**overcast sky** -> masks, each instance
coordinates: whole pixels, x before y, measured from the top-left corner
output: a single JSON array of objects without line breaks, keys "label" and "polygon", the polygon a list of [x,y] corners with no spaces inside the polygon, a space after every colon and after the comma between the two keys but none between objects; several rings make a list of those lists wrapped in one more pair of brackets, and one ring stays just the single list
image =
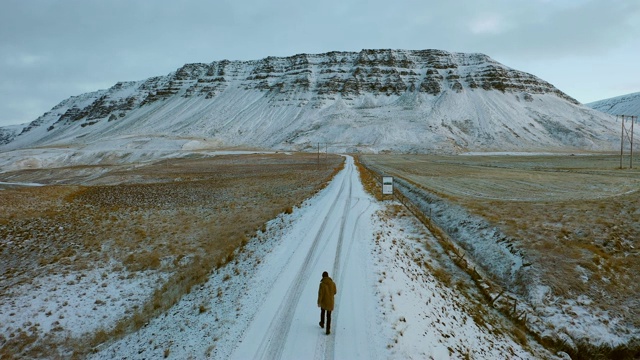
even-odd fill
[{"label": "overcast sky", "polygon": [[640,0],[634,0],[348,0],[186,0],[0,0],[0,126],[31,121],[66,98],[86,92],[109,88],[118,81],[139,80],[168,73],[187,63],[223,60],[252,60],[272,56],[289,56],[301,53],[321,53],[331,51],[359,51],[363,49],[437,49],[459,52],[482,52],[510,67],[531,73],[549,82],[583,103],[640,91]]}]

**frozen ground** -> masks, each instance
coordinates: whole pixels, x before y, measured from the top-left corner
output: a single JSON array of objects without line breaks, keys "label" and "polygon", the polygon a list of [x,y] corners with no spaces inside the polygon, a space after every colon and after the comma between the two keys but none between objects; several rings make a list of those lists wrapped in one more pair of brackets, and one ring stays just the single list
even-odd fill
[{"label": "frozen ground", "polygon": [[[236,155],[262,153],[268,153],[273,151],[263,151],[241,150],[237,149],[225,150],[216,149],[212,143],[202,139],[137,136],[124,136],[115,138],[104,139],[88,145],[75,144],[67,146],[32,148],[4,151],[0,160],[0,168],[2,172],[8,172],[21,170],[48,169],[77,166],[113,166],[134,167],[139,165],[164,159],[198,157],[235,154]],[[92,176],[97,177],[102,174],[94,169]]]},{"label": "frozen ground", "polygon": [[124,335],[130,329],[138,328],[169,308],[192,287],[205,281],[211,270],[227,262],[228,255],[245,241],[245,234],[253,234],[277,214],[290,211],[292,204],[299,204],[322,189],[342,166],[344,158],[334,155],[326,157],[322,168],[318,168],[315,156],[307,154],[267,154],[237,155],[227,155],[172,159],[128,169],[126,163],[97,178],[91,177],[92,166],[72,167],[71,171],[86,169],[91,181],[112,185],[110,178],[119,180],[118,185],[102,186],[85,185],[86,176],[71,180],[64,176],[68,168],[27,170],[0,174],[3,182],[23,183],[37,179],[39,173],[53,181],[64,179],[73,185],[30,187],[10,184],[0,193],[0,358],[30,358],[65,357],[73,351],[83,354],[105,339]]},{"label": "frozen ground", "polygon": [[163,281],[163,274],[157,272],[133,273],[122,271],[114,271],[110,268],[94,268],[83,271],[52,274],[34,279],[32,283],[19,285],[8,288],[0,305],[0,333],[8,337],[12,333],[19,333],[24,329],[40,335],[53,334],[78,338],[105,328],[113,327],[118,320],[143,303],[152,293],[157,283]]},{"label": "frozen ground", "polygon": [[[474,314],[469,300],[455,289],[445,286],[417,261],[427,254],[418,236],[420,224],[410,217],[389,217],[384,209],[392,203],[379,203],[364,192],[352,159],[348,157],[345,169],[336,176],[329,186],[288,215],[273,220],[266,229],[239,251],[231,263],[213,272],[207,282],[195,288],[165,314],[154,319],[138,331],[116,341],[102,344],[92,356],[97,359],[132,358],[183,358],[346,359],[437,359],[460,358],[494,359],[535,358],[551,356],[534,344],[523,346],[504,328]],[[327,336],[318,325],[319,311],[315,304],[321,272],[327,270],[338,285],[331,335]]]},{"label": "frozen ground", "polygon": [[513,314],[542,339],[556,341],[557,346],[580,358],[605,358],[638,357],[639,321],[637,266],[640,212],[638,208],[640,173],[635,169],[619,169],[619,156],[604,154],[526,155],[509,153],[504,156],[468,156],[446,157],[415,155],[362,156],[361,160],[381,174],[392,175],[397,188],[419,206],[421,212],[425,214],[461,246],[473,264],[486,272],[485,280],[493,284],[488,294],[493,299],[504,291],[503,295],[493,303],[507,314]]}]

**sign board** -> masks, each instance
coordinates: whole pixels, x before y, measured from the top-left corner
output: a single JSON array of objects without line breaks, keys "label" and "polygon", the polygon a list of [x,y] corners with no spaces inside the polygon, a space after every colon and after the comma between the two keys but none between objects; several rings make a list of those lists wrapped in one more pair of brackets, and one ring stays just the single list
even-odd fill
[{"label": "sign board", "polygon": [[393,193],[393,177],[387,176],[383,176],[382,184],[382,194],[385,195],[392,195]]}]

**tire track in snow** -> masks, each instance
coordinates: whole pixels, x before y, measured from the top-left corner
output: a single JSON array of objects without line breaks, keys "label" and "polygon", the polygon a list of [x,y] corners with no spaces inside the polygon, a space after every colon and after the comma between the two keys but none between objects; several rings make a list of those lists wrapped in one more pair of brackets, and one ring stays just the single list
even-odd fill
[{"label": "tire track in snow", "polygon": [[[342,245],[344,241],[344,232],[347,218],[351,208],[352,187],[353,183],[351,179],[353,172],[353,167],[349,167],[349,172],[346,176],[346,179],[348,179],[349,185],[347,197],[341,218],[341,221],[337,245],[335,253],[334,264],[332,271],[332,275],[334,279],[338,280],[340,276],[340,261],[342,249]],[[324,355],[323,359],[333,359],[335,350],[335,335],[337,327],[336,324],[337,311],[334,311],[332,319],[333,321],[333,331],[334,335],[327,340],[326,346],[322,349],[316,348],[315,358]]]},{"label": "tire track in snow", "polygon": [[350,170],[346,177],[349,181],[349,187],[345,204],[341,218],[340,230],[335,254],[333,271],[332,276],[337,279],[339,274],[340,268],[340,260],[341,250],[344,238],[344,231],[347,217],[351,206],[352,184],[351,178],[353,170],[353,167],[348,170]]},{"label": "tire track in snow", "polygon": [[[302,293],[303,289],[311,275],[312,267],[309,265],[315,257],[319,243],[326,230],[328,222],[342,196],[347,183],[351,184],[351,178],[352,164],[348,163],[349,169],[349,174],[346,174],[341,185],[340,189],[322,223],[304,260],[297,273],[295,278],[289,287],[284,298],[271,321],[266,334],[263,338],[256,354],[256,358],[267,359],[281,359],[291,325],[295,313],[291,310],[296,308]],[[343,213],[342,218],[346,217]]]},{"label": "tire track in snow", "polygon": [[[334,266],[334,275],[340,285],[344,282],[345,273],[339,272],[341,267],[340,265],[340,261],[342,249],[343,235],[345,226],[345,222],[343,222],[340,233],[339,246],[336,251],[336,258]],[[371,205],[370,203],[366,208],[359,213],[355,221],[352,233],[348,241],[348,246],[346,255],[344,257],[345,262],[349,259],[353,246],[359,222],[362,216],[369,208]],[[332,336],[327,343],[324,353],[324,360],[333,360],[335,353],[335,341],[336,337]],[[337,307],[333,312],[332,321],[333,319],[333,333],[335,334],[338,328],[336,325],[339,318],[340,307]],[[339,303],[340,298],[343,293],[341,290],[335,303]],[[350,201],[347,209],[350,210]],[[350,187],[349,193],[351,196],[351,185]]]}]

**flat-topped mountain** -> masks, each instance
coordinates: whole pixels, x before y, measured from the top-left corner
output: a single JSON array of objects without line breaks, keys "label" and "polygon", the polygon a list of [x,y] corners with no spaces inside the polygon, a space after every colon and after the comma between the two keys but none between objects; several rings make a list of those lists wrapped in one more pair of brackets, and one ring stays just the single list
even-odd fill
[{"label": "flat-topped mountain", "polygon": [[469,151],[607,150],[614,147],[617,132],[611,117],[582,105],[549,83],[530,74],[509,68],[482,54],[455,53],[437,50],[363,50],[359,52],[331,52],[323,54],[301,54],[288,57],[269,57],[254,61],[217,61],[207,64],[188,64],[169,74],[140,81],[120,82],[110,88],[69,98],[25,127],[19,135],[5,132],[3,149],[14,149],[37,146],[88,144],[126,137],[172,138],[187,141],[197,139],[222,147],[236,146],[258,148],[302,150],[315,148],[318,143],[327,144],[331,151],[455,153]]}]

